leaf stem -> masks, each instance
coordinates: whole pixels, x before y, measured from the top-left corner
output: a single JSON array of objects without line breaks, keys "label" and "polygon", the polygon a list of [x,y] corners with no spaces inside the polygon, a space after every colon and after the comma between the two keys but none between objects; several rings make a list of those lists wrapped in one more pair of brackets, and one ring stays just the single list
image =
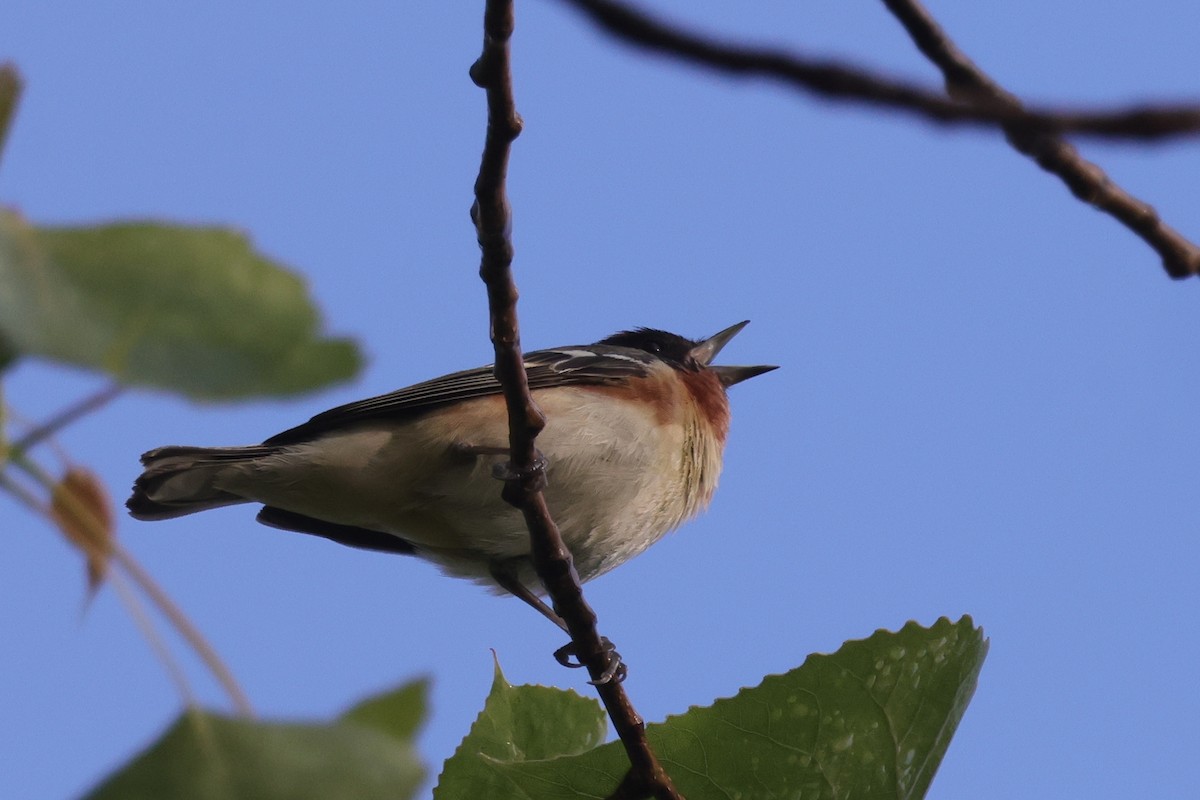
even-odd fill
[{"label": "leaf stem", "polygon": [[[105,535],[100,520],[86,509],[82,502],[78,502],[79,508],[73,509],[74,516],[93,529],[78,543],[86,550],[89,557],[101,560],[111,559],[119,565],[139,589],[144,592],[195,652],[226,692],[238,713],[247,717],[255,716],[248,699],[228,668],[204,636],[143,567],[114,539]],[[51,495],[57,483],[43,468],[23,454],[13,453],[8,461],[39,484]],[[5,476],[0,475],[6,488],[49,519],[53,516],[48,506]],[[96,543],[107,540],[106,550]],[[190,692],[185,694],[185,701],[190,702]]]},{"label": "leaf stem", "polygon": [[0,63],[0,156],[2,156],[7,138],[23,87],[23,81],[17,67],[11,62]]},{"label": "leaf stem", "polygon": [[63,428],[89,413],[97,410],[113,400],[125,390],[121,385],[113,383],[63,410],[42,424],[25,434],[11,445],[11,457],[18,457],[43,440],[54,435]]}]

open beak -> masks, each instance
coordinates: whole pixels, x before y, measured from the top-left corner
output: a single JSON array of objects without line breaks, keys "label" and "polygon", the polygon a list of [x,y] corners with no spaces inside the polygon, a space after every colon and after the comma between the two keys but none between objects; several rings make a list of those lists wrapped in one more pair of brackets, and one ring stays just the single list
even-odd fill
[{"label": "open beak", "polygon": [[691,356],[699,363],[710,368],[716,374],[723,385],[727,387],[778,368],[777,366],[710,366],[712,361],[728,342],[748,324],[748,319],[723,330],[696,345],[691,351]]}]

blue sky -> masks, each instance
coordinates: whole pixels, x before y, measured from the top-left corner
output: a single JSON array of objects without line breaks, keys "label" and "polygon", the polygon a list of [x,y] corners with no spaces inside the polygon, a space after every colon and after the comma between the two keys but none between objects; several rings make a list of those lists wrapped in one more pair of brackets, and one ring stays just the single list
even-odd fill
[{"label": "blue sky", "polygon": [[[933,798],[1197,796],[1200,695],[1195,686],[1200,446],[1195,417],[1199,283],[1169,281],[1147,246],[985,132],[952,130],[796,95],[766,83],[717,78],[613,45],[553,1],[519,3],[515,91],[527,128],[515,146],[510,178],[524,343],[530,348],[593,341],[618,329],[647,324],[701,337],[747,317],[754,321],[721,356],[726,363],[780,363],[782,369],[732,390],[734,420],[722,486],[709,513],[587,589],[589,598],[632,668],[628,691],[649,721],[705,703],[878,629],[971,613],[992,639],[978,691],[929,795]],[[122,502],[142,451],[157,445],[254,443],[329,406],[489,361],[485,300],[468,209],[483,135],[484,97],[466,76],[481,42],[481,3],[290,4],[116,4],[23,2],[5,8],[0,51],[26,74],[26,94],[0,170],[0,198],[36,221],[61,223],[149,217],[234,224],[307,278],[333,333],[358,337],[371,361],[356,382],[286,402],[196,405],[153,392],[133,392],[61,436],[70,458],[94,468]],[[587,688],[549,658],[562,636],[529,610],[416,562],[369,554],[256,526],[249,508],[231,508],[169,524],[121,523],[120,537],[212,639],[264,716],[326,718],[366,695],[420,674],[434,676],[433,714],[422,743],[436,770],[475,717],[491,680],[491,647],[512,681]],[[151,740],[179,710],[181,700],[110,588],[83,612],[80,560],[41,521],[0,499],[0,630],[8,643],[0,687],[0,797],[75,796]],[[1197,7],[1178,0],[1124,4],[1020,0],[1000,5],[940,1],[930,7],[966,52],[1008,88],[1029,100],[1094,104],[1198,96]],[[659,3],[656,7],[726,34],[854,60],[934,85],[937,77],[879,3]],[[1193,239],[1200,238],[1200,143],[1132,147],[1083,142],[1081,149]],[[5,399],[22,414],[40,417],[101,385],[93,375],[28,362],[6,376]],[[222,708],[222,695],[193,658],[183,657],[200,698]]]}]

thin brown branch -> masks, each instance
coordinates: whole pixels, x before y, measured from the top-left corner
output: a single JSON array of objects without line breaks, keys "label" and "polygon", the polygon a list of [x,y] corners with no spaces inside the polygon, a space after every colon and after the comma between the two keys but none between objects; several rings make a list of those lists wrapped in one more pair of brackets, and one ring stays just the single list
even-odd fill
[{"label": "thin brown branch", "polygon": [[1141,105],[1105,110],[1071,110],[1024,108],[982,101],[948,98],[939,91],[875,73],[860,66],[802,56],[768,46],[746,46],[723,42],[659,20],[619,0],[562,0],[585,14],[594,24],[623,41],[700,65],[732,74],[770,78],[830,99],[861,102],[901,111],[942,124],[994,127],[997,123],[1019,124],[1033,130],[1117,139],[1149,140],[1200,136],[1200,106],[1193,103]]},{"label": "thin brown branch", "polygon": [[[516,305],[518,294],[512,274],[511,212],[505,187],[510,146],[523,127],[513,97],[509,44],[514,25],[512,0],[486,0],[483,52],[470,71],[473,81],[487,92],[488,126],[472,210],[481,252],[480,275],[487,287],[496,376],[503,388],[508,412],[510,443],[510,477],[505,483],[503,499],[522,510],[531,538],[532,560],[557,612],[566,623],[578,657],[596,681],[604,674],[609,659],[596,626],[596,615],[585,600],[570,554],[550,514],[542,493],[545,467],[534,441],[546,422],[529,391],[521,349]],[[647,796],[675,800],[680,798],[647,742],[643,724],[618,680],[607,680],[596,687],[632,764],[619,789],[621,797]]]},{"label": "thin brown branch", "polygon": [[[1023,124],[1010,123],[1003,126],[1010,144],[1047,171],[1058,176],[1076,197],[1117,219],[1158,252],[1169,276],[1178,279],[1200,274],[1200,248],[1162,221],[1153,207],[1128,193],[1112,181],[1099,166],[1083,158],[1072,145],[1053,135],[1035,130]],[[918,0],[883,0],[888,9],[899,20],[922,53],[942,71],[949,95],[972,102],[983,102],[1020,112],[1023,106],[1018,99],[995,82],[958,49]]]},{"label": "thin brown branch", "polygon": [[717,41],[668,25],[616,0],[562,0],[581,11],[604,30],[624,41],[716,70],[739,75],[755,75],[776,79],[796,89],[835,99],[856,101],[896,109],[944,124],[1001,125],[1012,146],[1061,179],[1077,198],[1114,217],[1159,253],[1168,276],[1178,279],[1200,274],[1200,248],[1162,221],[1153,207],[1119,188],[1100,167],[1084,159],[1059,133],[1144,141],[1200,133],[1200,108],[1193,105],[1140,106],[1108,111],[1062,111],[1028,108],[986,76],[955,47],[916,0],[884,0],[926,56],[943,70],[951,97],[910,84],[885,78],[854,66],[806,58],[771,48],[739,46]]}]

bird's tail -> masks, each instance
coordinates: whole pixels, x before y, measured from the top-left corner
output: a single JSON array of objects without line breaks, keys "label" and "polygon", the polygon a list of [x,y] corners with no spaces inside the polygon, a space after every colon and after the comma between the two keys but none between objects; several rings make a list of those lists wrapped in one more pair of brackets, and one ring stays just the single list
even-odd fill
[{"label": "bird's tail", "polygon": [[145,468],[134,484],[133,492],[126,505],[133,517],[142,520],[164,520],[223,506],[247,502],[247,499],[218,488],[216,481],[221,472],[231,466],[252,461],[275,452],[275,448],[264,446],[213,448],[170,446],[149,451],[142,455],[141,462]]}]

